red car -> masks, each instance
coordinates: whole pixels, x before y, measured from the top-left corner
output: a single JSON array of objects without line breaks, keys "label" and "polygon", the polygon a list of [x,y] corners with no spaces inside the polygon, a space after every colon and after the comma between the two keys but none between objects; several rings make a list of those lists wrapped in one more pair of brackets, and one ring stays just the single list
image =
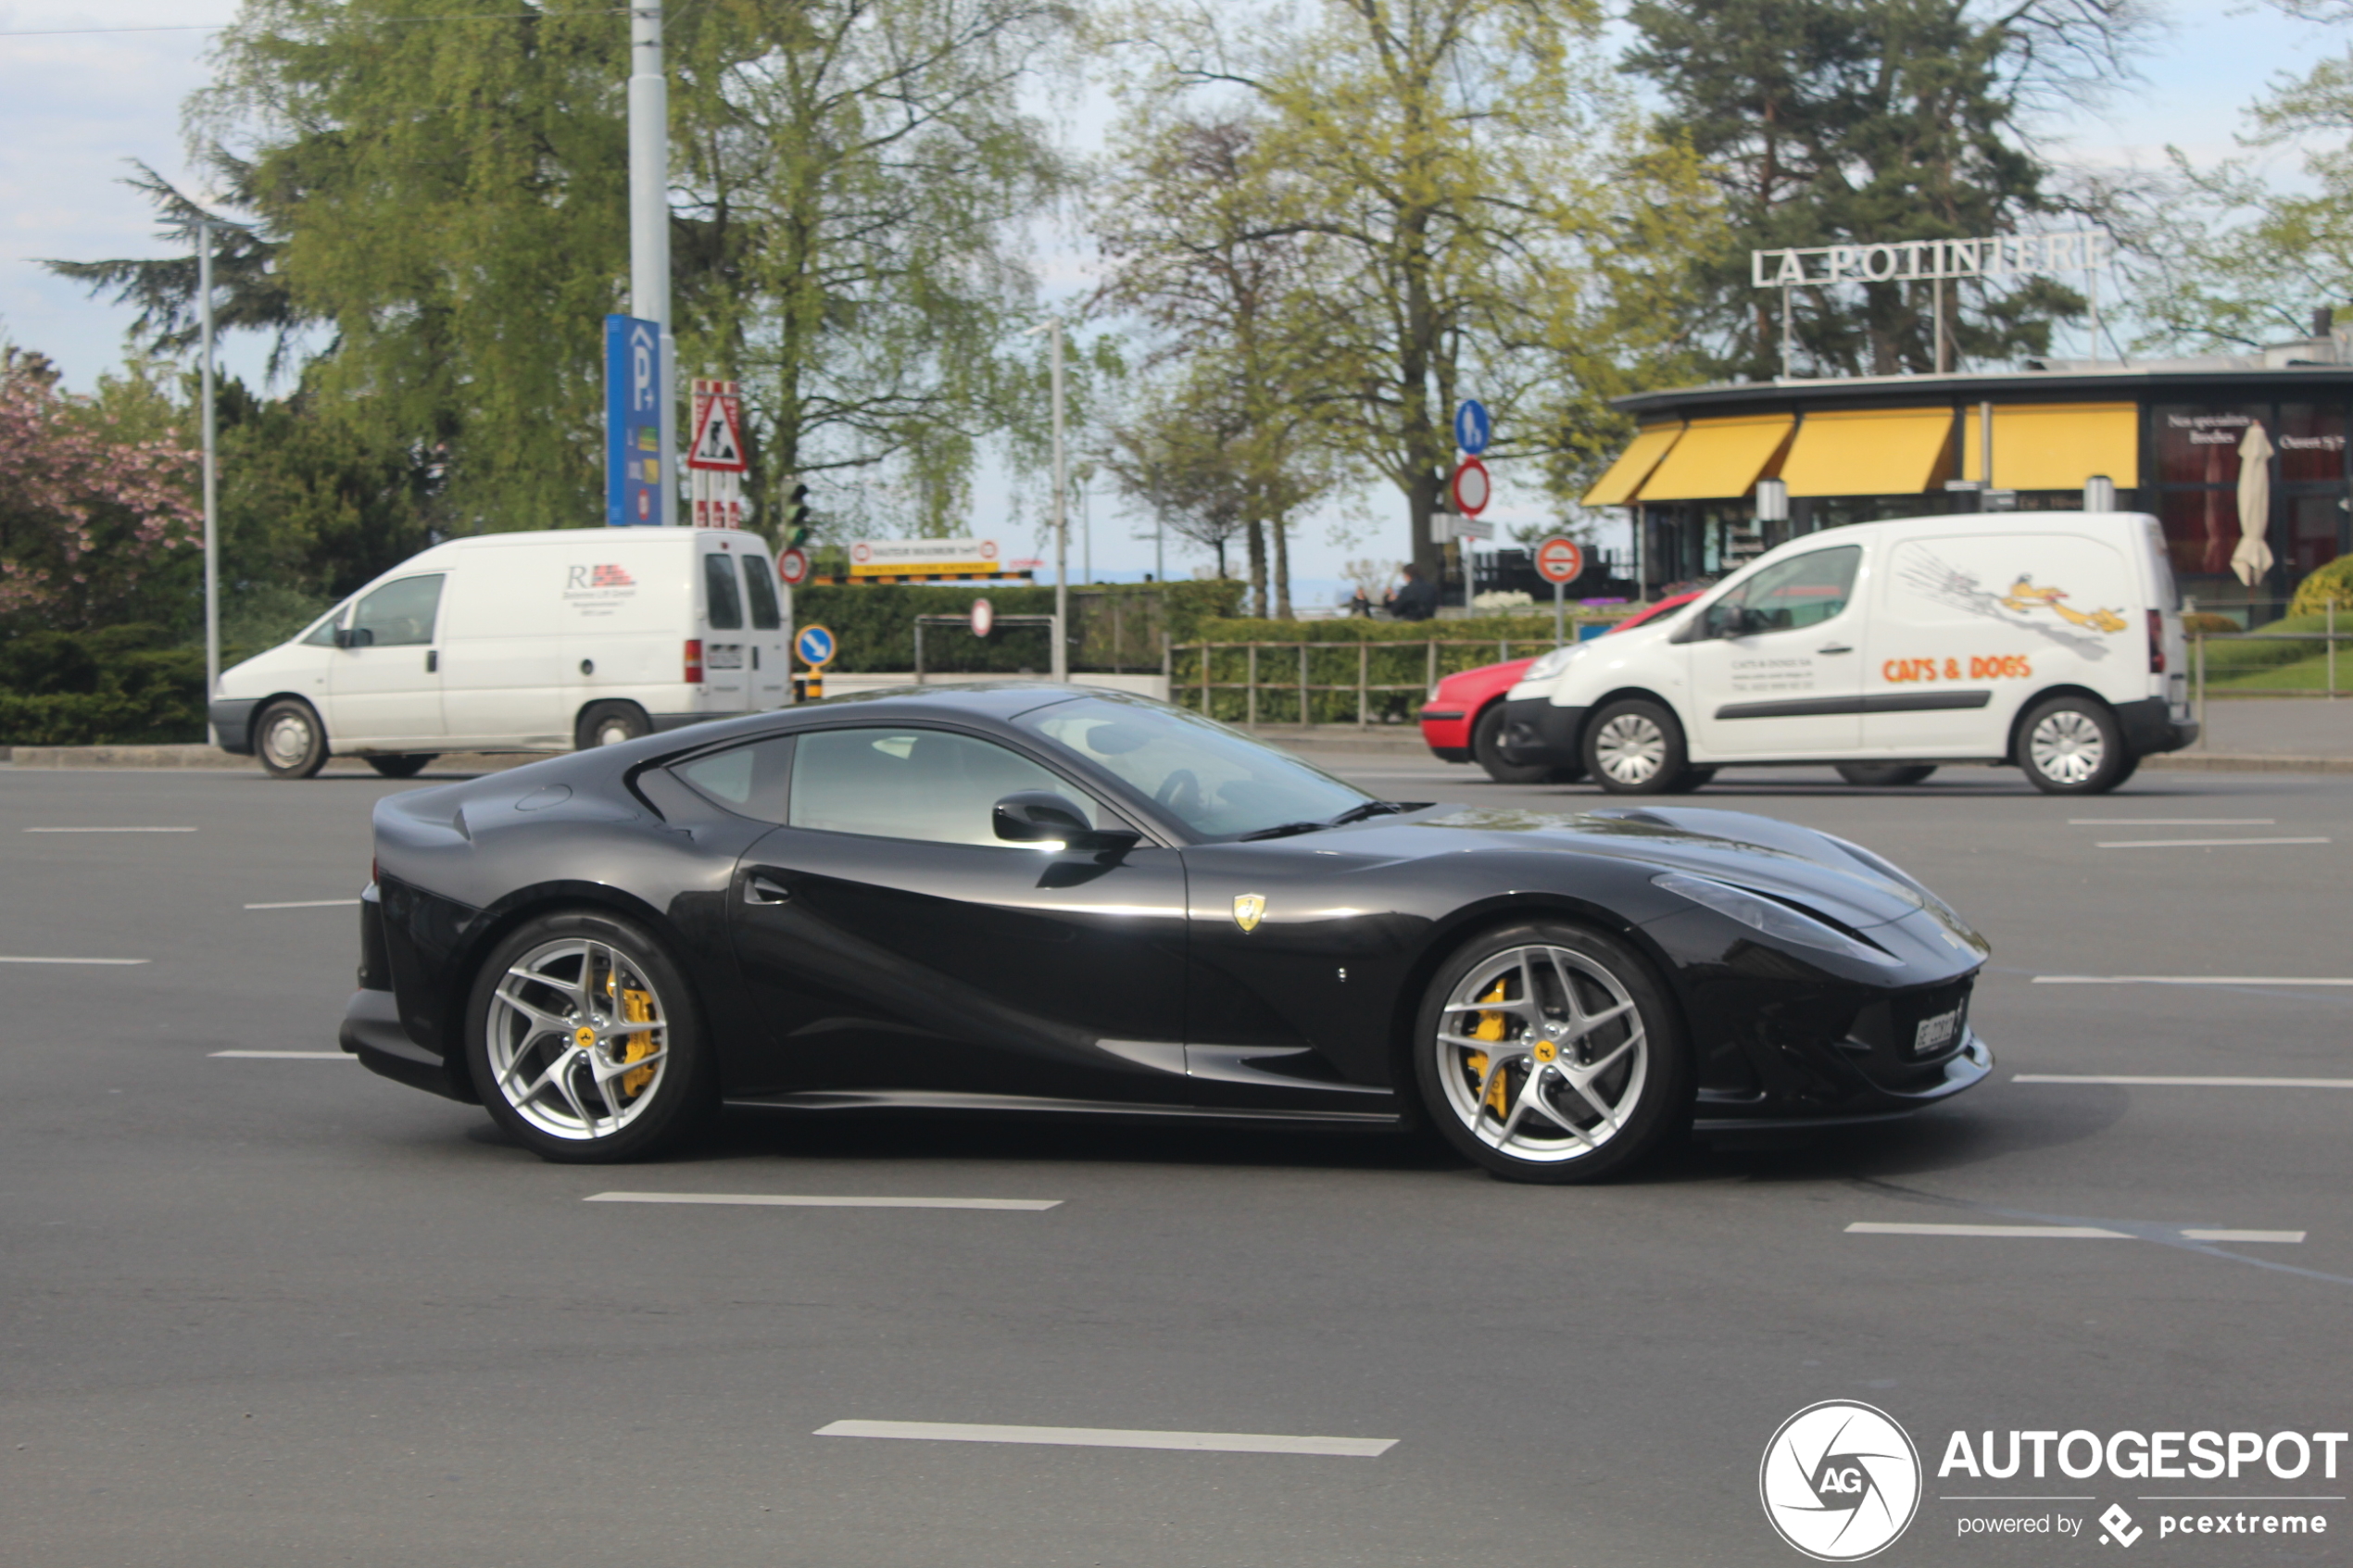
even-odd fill
[{"label": "red car", "polygon": [[[1516,766],[1505,760],[1500,749],[1503,717],[1502,699],[1536,659],[1530,658],[1491,665],[1446,676],[1433,688],[1418,717],[1425,740],[1438,759],[1453,764],[1475,760],[1495,782],[1507,784],[1573,783],[1579,771],[1550,766]],[[1672,611],[1700,596],[1696,591],[1669,596],[1613,626],[1612,633],[1641,624]]]}]

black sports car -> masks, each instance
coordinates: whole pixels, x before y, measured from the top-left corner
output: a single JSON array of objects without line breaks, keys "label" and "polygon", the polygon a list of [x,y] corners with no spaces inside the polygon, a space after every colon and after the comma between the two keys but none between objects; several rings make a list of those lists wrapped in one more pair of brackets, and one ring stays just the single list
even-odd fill
[{"label": "black sports car", "polygon": [[1469,1159],[1505,1177],[1570,1182],[1620,1168],[1678,1129],[1887,1117],[1951,1097],[1986,1076],[1992,1058],[1967,1022],[1970,985],[1989,948],[1945,904],[1884,859],[1842,839],[1744,813],[1656,805],[1563,814],[1384,801],[1234,730],[1151,699],[1037,682],[902,689],[698,726],[382,800],[375,809],[376,875],[363,903],[362,962],[341,1042],[384,1075],[487,1108],[519,1140],[552,1160],[622,1160],[672,1147],[720,1103],[839,1110],[888,1106],[1432,1125]]}]

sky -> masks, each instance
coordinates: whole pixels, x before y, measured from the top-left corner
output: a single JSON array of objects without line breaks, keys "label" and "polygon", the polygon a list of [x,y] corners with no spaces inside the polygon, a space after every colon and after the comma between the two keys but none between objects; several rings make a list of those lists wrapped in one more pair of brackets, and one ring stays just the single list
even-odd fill
[{"label": "sky", "polygon": [[[145,201],[120,182],[139,159],[175,178],[186,175],[181,106],[205,82],[211,32],[189,24],[227,22],[235,13],[233,0],[0,0],[0,208],[10,220],[0,232],[0,338],[50,356],[73,388],[85,390],[120,360],[131,311],[96,301],[36,266],[41,257],[82,259],[160,255]],[[2201,164],[2235,155],[2241,111],[2283,70],[2301,71],[2344,44],[2330,29],[2291,19],[2249,0],[2177,0],[2141,67],[2144,80],[2116,92],[2106,104],[2082,105],[2040,128],[2064,161],[2094,168],[2161,167],[2170,143]],[[1403,553],[1403,503],[1385,490],[1368,490],[1348,504],[1302,521],[1293,538],[1295,593],[1301,603],[1329,603],[1340,590],[1343,561]],[[1100,483],[1087,500],[1096,577],[1133,581],[1154,567],[1149,523]],[[1091,282],[1087,247],[1071,236],[1040,258],[1048,306],[1081,294]],[[1554,516],[1540,493],[1515,484],[1506,467],[1488,515],[1504,530]],[[992,470],[981,480],[976,533],[1028,533],[986,523],[1029,478]],[[258,382],[265,345],[229,339],[222,347],[225,367]],[[1208,557],[1170,541],[1169,574],[1188,575]],[[1061,120],[1079,141],[1101,132],[1102,115],[1082,111]],[[1071,552],[1075,577],[1084,551],[1076,514]],[[1009,549],[1044,554],[1034,538],[1006,540]]]}]

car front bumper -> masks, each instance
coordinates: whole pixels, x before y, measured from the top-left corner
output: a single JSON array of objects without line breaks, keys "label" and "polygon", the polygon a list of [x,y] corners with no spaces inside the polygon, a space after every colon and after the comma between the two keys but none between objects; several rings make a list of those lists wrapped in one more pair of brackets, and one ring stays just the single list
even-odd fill
[{"label": "car front bumper", "polygon": [[249,756],[255,752],[250,724],[259,698],[216,698],[210,700],[208,706],[208,719],[222,750],[233,755]]},{"label": "car front bumper", "polygon": [[1505,700],[1503,749],[1506,759],[1516,765],[1581,766],[1579,751],[1583,724],[1589,709],[1583,707],[1558,707],[1542,697]]},{"label": "car front bumper", "polygon": [[1466,762],[1472,759],[1470,715],[1458,708],[1426,708],[1419,712],[1419,726],[1424,741],[1432,752],[1442,760],[1452,763]]}]

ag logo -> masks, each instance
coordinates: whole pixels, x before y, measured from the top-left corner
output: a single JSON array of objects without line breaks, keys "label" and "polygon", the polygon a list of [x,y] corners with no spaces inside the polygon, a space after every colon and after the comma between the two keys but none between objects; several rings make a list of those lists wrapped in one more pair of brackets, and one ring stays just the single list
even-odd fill
[{"label": "ag logo", "polygon": [[1920,1461],[1908,1435],[1889,1415],[1870,1406],[1844,1401],[1824,1401],[1803,1410],[1784,1423],[1768,1443],[1760,1469],[1760,1495],[1768,1519],[1788,1545],[1817,1561],[1844,1562],[1869,1558],[1896,1540],[1911,1524],[1920,1498]]},{"label": "ag logo", "polygon": [[1245,934],[1252,933],[1262,921],[1266,902],[1263,896],[1252,893],[1236,896],[1232,904],[1232,912],[1235,922]]}]

